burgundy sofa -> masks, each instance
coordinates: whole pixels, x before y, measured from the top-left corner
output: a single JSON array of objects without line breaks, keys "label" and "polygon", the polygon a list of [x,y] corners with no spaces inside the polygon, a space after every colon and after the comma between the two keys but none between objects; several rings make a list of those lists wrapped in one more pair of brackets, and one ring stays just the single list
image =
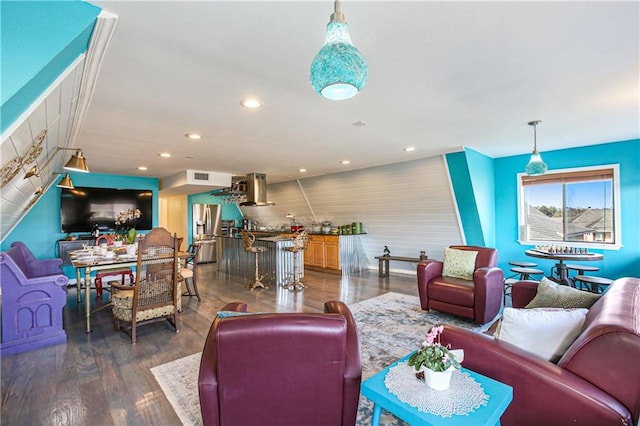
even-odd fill
[{"label": "burgundy sofa", "polygon": [[2,289],[2,354],[13,354],[54,344],[65,343],[67,338],[63,325],[62,310],[66,303],[66,286],[68,279],[61,271],[62,259],[37,260],[23,242],[14,242],[9,250],[0,254],[0,285]]},{"label": "burgundy sofa", "polygon": [[[206,339],[200,365],[198,385],[203,425],[354,425],[356,420],[362,370],[356,324],[347,306],[340,302],[325,302],[325,314],[287,313],[262,313],[223,318],[216,316]],[[223,311],[246,312],[247,304],[234,303],[224,306]]]},{"label": "burgundy sofa", "polygon": [[[557,365],[534,356],[510,344],[496,341],[493,337],[446,325],[441,338],[443,343],[449,343],[454,348],[463,348],[465,352],[464,367],[512,386],[514,390],[513,400],[501,420],[503,425],[592,425],[596,426],[617,425],[638,425],[640,413],[640,278],[622,278],[615,281],[609,289],[589,310],[581,333],[559,361]],[[536,282],[524,281],[513,284],[513,307],[523,308],[536,294]]]},{"label": "burgundy sofa", "polygon": [[476,258],[475,269],[472,281],[459,278],[442,276],[443,262],[435,260],[428,260],[420,262],[417,267],[417,274],[418,290],[422,310],[432,309],[471,319],[480,324],[484,324],[494,319],[500,310],[503,298],[503,286],[504,272],[497,267],[498,257],[497,249],[477,246],[451,246],[452,249],[474,251],[478,253]]}]

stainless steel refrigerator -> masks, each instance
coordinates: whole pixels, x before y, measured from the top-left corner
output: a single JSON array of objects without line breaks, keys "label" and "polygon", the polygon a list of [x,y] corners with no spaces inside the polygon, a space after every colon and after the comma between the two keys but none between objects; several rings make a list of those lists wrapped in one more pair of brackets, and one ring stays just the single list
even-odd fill
[{"label": "stainless steel refrigerator", "polygon": [[200,245],[197,261],[199,263],[216,262],[216,237],[221,235],[222,222],[221,219],[221,206],[216,204],[192,204],[192,216],[193,242]]}]

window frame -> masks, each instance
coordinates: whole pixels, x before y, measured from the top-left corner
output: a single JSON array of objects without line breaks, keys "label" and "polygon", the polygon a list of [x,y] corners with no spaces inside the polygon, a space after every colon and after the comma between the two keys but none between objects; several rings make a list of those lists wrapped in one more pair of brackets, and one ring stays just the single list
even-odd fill
[{"label": "window frame", "polygon": [[607,164],[605,165],[559,169],[547,171],[545,175],[578,173],[588,171],[595,171],[607,169],[613,169],[612,193],[614,213],[613,217],[614,221],[614,233],[615,243],[582,242],[572,241],[561,241],[527,240],[526,227],[524,201],[524,192],[523,177],[531,178],[525,172],[517,173],[517,203],[518,225],[518,243],[522,245],[558,245],[584,248],[610,250],[618,250],[623,247],[622,240],[621,199],[619,164]]}]

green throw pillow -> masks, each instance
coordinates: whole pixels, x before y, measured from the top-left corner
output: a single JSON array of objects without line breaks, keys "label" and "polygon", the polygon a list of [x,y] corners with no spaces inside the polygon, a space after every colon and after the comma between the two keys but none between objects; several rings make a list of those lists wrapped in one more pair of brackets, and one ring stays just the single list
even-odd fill
[{"label": "green throw pillow", "polygon": [[477,251],[461,250],[449,248],[445,248],[444,255],[442,276],[461,278],[467,280],[472,280],[475,269],[475,264],[477,255]]},{"label": "green throw pillow", "polygon": [[544,277],[538,285],[536,296],[524,307],[526,308],[554,307],[555,308],[589,308],[599,299],[600,295],[580,290],[567,286],[558,284]]}]

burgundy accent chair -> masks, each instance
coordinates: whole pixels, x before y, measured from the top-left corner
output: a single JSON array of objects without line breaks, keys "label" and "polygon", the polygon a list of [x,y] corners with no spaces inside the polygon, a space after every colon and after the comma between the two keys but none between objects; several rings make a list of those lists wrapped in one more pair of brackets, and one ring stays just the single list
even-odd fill
[{"label": "burgundy accent chair", "polygon": [[503,286],[504,272],[497,267],[498,257],[497,249],[477,246],[449,246],[453,249],[475,251],[477,255],[473,280],[442,276],[443,262],[435,260],[426,260],[419,263],[417,267],[417,274],[418,288],[421,306],[423,310],[433,309],[439,311],[470,319],[480,324],[484,324],[494,319],[500,310],[503,298]]},{"label": "burgundy accent chair", "polygon": [[63,325],[62,311],[67,299],[66,286],[68,279],[61,271],[62,258],[37,260],[23,242],[13,242],[9,250],[0,254],[0,284],[2,288],[2,338],[1,351],[3,355],[14,354],[50,345],[64,343],[68,340]]},{"label": "burgundy accent chair", "polygon": [[[356,421],[362,370],[356,324],[348,307],[339,301],[331,301],[324,304],[325,314],[291,313],[262,313],[221,318],[216,316],[206,339],[200,365],[198,384],[201,409],[204,425],[324,425],[354,425]],[[247,304],[232,303],[224,306],[223,311],[246,312]]]},{"label": "burgundy accent chair", "polygon": [[[588,311],[581,333],[556,364],[539,358],[508,343],[496,341],[490,336],[447,325],[441,337],[442,344],[451,344],[452,348],[463,348],[465,353],[464,367],[512,386],[514,393],[513,400],[500,420],[502,425],[534,426],[543,425],[638,425],[640,412],[640,278],[619,278]],[[535,296],[537,282],[524,281],[513,284],[513,307],[522,308]]]}]

